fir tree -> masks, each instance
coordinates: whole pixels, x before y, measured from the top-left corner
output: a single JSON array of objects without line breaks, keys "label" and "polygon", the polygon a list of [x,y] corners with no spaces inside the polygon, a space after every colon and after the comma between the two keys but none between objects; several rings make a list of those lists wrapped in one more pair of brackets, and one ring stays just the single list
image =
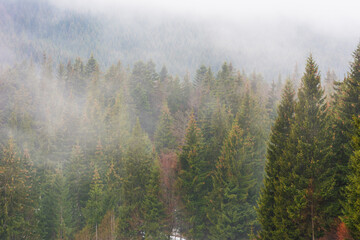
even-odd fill
[{"label": "fir tree", "polygon": [[35,219],[35,209],[34,202],[35,198],[32,194],[31,190],[33,186],[33,179],[31,165],[27,155],[22,155],[19,151],[13,139],[10,138],[7,145],[3,149],[0,156],[0,210],[0,237],[5,240],[16,239],[38,239],[37,230],[37,225]]},{"label": "fir tree", "polygon": [[350,158],[349,163],[349,169],[350,173],[348,175],[348,184],[346,187],[345,196],[345,200],[343,203],[343,209],[344,217],[342,218],[346,225],[349,229],[354,239],[360,239],[360,205],[359,201],[360,197],[360,188],[359,190],[360,182],[360,121],[359,117],[354,117],[354,125],[356,128],[352,138],[352,147],[354,151]]},{"label": "fir tree", "polygon": [[104,214],[104,201],[103,184],[100,177],[97,167],[95,165],[94,173],[91,185],[90,184],[89,198],[84,209],[82,209],[85,219],[85,220],[90,227],[91,229],[95,229],[95,239],[97,240],[98,238],[98,225],[99,225]]},{"label": "fir tree", "polygon": [[206,183],[209,175],[203,153],[204,149],[201,131],[197,126],[194,114],[192,114],[188,123],[185,139],[185,143],[179,156],[180,170],[178,176],[178,184],[180,199],[183,205],[181,212],[183,218],[183,222],[181,232],[190,239],[207,239],[206,198],[209,187]]},{"label": "fir tree", "polygon": [[159,123],[157,128],[155,132],[155,136],[154,139],[157,152],[170,150],[175,149],[176,143],[176,139],[173,133],[173,119],[169,110],[166,103],[165,103],[163,107],[162,115],[160,117]]},{"label": "fir tree", "polygon": [[244,158],[244,145],[243,132],[240,128],[236,119],[221,150],[221,154],[217,163],[215,173],[213,177],[213,189],[210,198],[210,211],[208,215],[213,225],[210,229],[211,235],[210,239],[247,239],[248,234],[250,234],[251,228],[255,219],[255,212],[248,200],[248,191],[255,183],[248,171],[247,163]]},{"label": "fir tree", "polygon": [[68,195],[69,202],[72,215],[71,223],[69,227],[74,231],[82,229],[85,224],[85,220],[83,215],[82,210],[86,205],[89,196],[88,195],[90,187],[91,179],[89,164],[86,160],[83,152],[80,146],[76,144],[73,148],[70,160],[65,169],[66,183],[69,186]]},{"label": "fir tree", "polygon": [[292,227],[285,229],[280,229],[284,232],[284,236],[289,236],[294,239],[315,239],[321,237],[327,231],[335,216],[331,209],[331,204],[334,199],[334,181],[332,173],[328,167],[330,154],[327,132],[326,119],[326,106],[324,102],[324,92],[321,87],[320,76],[318,72],[318,68],[311,55],[307,61],[306,70],[303,76],[301,86],[298,92],[298,102],[295,109],[295,117],[290,136],[289,143],[285,151],[284,159],[291,167],[289,174],[281,180],[281,187],[290,193],[288,198],[293,199],[288,206],[281,206],[286,208],[292,223]]},{"label": "fir tree", "polygon": [[[295,99],[294,101],[295,93],[291,81],[287,80],[283,90],[281,102],[278,108],[277,117],[271,131],[270,138],[267,148],[266,158],[267,158],[265,170],[266,176],[264,180],[264,186],[262,190],[258,205],[258,219],[261,226],[260,237],[262,239],[278,239],[275,232],[277,227],[274,221],[275,211],[282,211],[284,206],[278,205],[280,206],[275,205],[275,198],[281,194],[277,192],[280,178],[285,177],[289,174],[285,171],[285,167],[281,165],[284,163],[281,159],[283,152],[286,147],[286,143],[288,140],[294,115]],[[280,176],[285,173],[285,176]]]},{"label": "fir tree", "polygon": [[126,150],[124,162],[124,174],[121,194],[122,196],[120,210],[120,219],[118,227],[120,239],[142,239],[144,232],[144,213],[142,209],[146,196],[147,185],[151,178],[150,170],[153,165],[153,156],[151,144],[147,136],[141,128],[139,120],[137,120],[130,137],[128,149]]},{"label": "fir tree", "polygon": [[150,170],[151,171],[149,180],[146,187],[146,194],[142,208],[144,216],[144,224],[143,228],[145,239],[161,240],[162,239],[166,240],[171,233],[171,232],[166,233],[164,229],[167,229],[166,216],[165,208],[163,203],[160,199],[161,195],[160,188],[160,173],[159,164],[157,160],[153,165]]},{"label": "fir tree", "polygon": [[334,202],[334,206],[333,207],[339,217],[342,209],[340,202],[342,201],[346,201],[345,197],[342,193],[348,183],[347,175],[349,171],[348,167],[349,165],[349,159],[352,154],[351,139],[352,134],[357,131],[354,127],[352,117],[360,115],[360,100],[359,102],[360,94],[360,43],[353,54],[354,59],[350,66],[350,72],[343,82],[335,82],[335,91],[333,98],[334,105],[331,109],[331,122],[332,130],[331,128],[332,135],[331,137],[332,141],[333,164],[328,167],[335,169],[336,185],[335,189],[337,198],[338,200]]},{"label": "fir tree", "polygon": [[42,172],[40,177],[41,181],[40,192],[40,196],[38,216],[39,222],[39,228],[41,232],[41,237],[44,239],[54,239],[57,237],[60,226],[60,208],[61,192],[58,180],[60,180],[53,171],[53,169],[49,169],[49,167],[45,167]]}]

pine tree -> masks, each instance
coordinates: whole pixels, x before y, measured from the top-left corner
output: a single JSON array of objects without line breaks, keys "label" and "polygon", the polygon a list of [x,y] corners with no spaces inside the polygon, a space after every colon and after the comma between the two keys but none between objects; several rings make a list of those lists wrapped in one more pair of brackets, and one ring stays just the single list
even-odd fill
[{"label": "pine tree", "polygon": [[255,183],[248,171],[247,163],[244,158],[244,143],[243,132],[240,128],[236,118],[221,150],[221,154],[217,163],[215,172],[213,176],[213,190],[209,197],[210,203],[210,211],[208,215],[213,225],[210,229],[211,235],[210,239],[246,239],[250,233],[255,217],[255,212],[251,204],[248,200],[248,191]]},{"label": "pine tree", "polygon": [[193,83],[195,87],[201,87],[203,81],[205,77],[207,70],[206,66],[204,65],[203,65],[196,71],[196,75]]},{"label": "pine tree", "polygon": [[99,71],[99,69],[98,64],[93,55],[92,53],[85,67],[85,73],[86,77],[92,77],[92,75]]},{"label": "pine tree", "polygon": [[276,192],[281,176],[284,172],[286,175],[281,177],[287,177],[287,173],[282,165],[284,163],[281,159],[289,137],[292,122],[294,118],[295,94],[291,81],[287,80],[283,90],[281,102],[278,108],[277,117],[271,131],[270,138],[267,148],[266,158],[267,158],[265,170],[266,176],[264,180],[264,186],[262,190],[258,204],[258,219],[261,226],[260,237],[262,239],[278,239],[275,233],[276,231],[276,226],[274,221],[275,211],[285,211],[282,206],[275,205],[275,198],[281,194]]},{"label": "pine tree", "polygon": [[165,103],[163,107],[162,114],[159,121],[157,129],[156,128],[154,139],[157,152],[166,152],[170,150],[175,149],[176,145],[176,139],[173,133],[173,119],[169,110],[166,103]]},{"label": "pine tree", "polygon": [[166,233],[164,229],[167,229],[166,215],[165,208],[163,203],[160,199],[161,195],[160,188],[160,172],[158,160],[156,160],[150,170],[151,171],[150,176],[146,188],[146,194],[142,208],[144,216],[144,223],[143,230],[145,233],[145,239],[161,240],[162,239],[166,240],[171,233],[171,232]]},{"label": "pine tree", "polygon": [[179,195],[183,206],[180,210],[182,215],[183,221],[181,230],[188,239],[206,239],[207,235],[206,200],[206,196],[210,187],[212,187],[205,183],[208,182],[209,175],[203,153],[204,149],[201,131],[197,126],[194,114],[191,114],[186,133],[184,146],[182,147],[182,151],[179,157],[180,170],[178,174],[178,181]]},{"label": "pine tree", "polygon": [[97,240],[98,238],[98,225],[99,225],[104,214],[104,201],[103,184],[100,177],[97,167],[95,165],[94,173],[91,185],[90,184],[89,198],[84,209],[82,209],[83,215],[84,213],[85,220],[90,228],[91,229],[95,229],[95,239]]},{"label": "pine tree", "polygon": [[335,169],[336,185],[335,189],[338,200],[334,202],[334,211],[337,211],[338,216],[341,215],[342,208],[340,202],[343,201],[347,201],[342,193],[345,189],[348,182],[347,174],[348,174],[349,159],[352,154],[351,139],[352,134],[357,131],[354,127],[352,117],[360,115],[360,103],[359,99],[360,95],[360,43],[353,54],[354,59],[350,66],[350,71],[348,75],[342,83],[338,82],[335,82],[335,92],[333,96],[334,100],[333,99],[334,105],[331,109],[331,122],[332,128],[331,130],[332,134],[331,139],[333,139],[332,143],[333,161],[335,163],[329,166]]},{"label": "pine tree", "polygon": [[151,144],[147,136],[141,128],[139,120],[137,120],[132,132],[129,142],[128,148],[126,151],[124,159],[124,174],[121,195],[122,195],[118,228],[120,239],[142,239],[144,232],[143,226],[144,222],[144,214],[142,209],[147,193],[146,189],[151,177],[151,171],[149,171],[153,165],[153,156]]},{"label": "pine tree", "polygon": [[85,224],[85,220],[83,215],[82,210],[85,207],[89,197],[88,192],[89,194],[91,179],[91,175],[89,166],[89,162],[86,161],[84,154],[80,146],[76,144],[73,148],[71,156],[69,162],[66,166],[65,173],[66,183],[69,187],[68,196],[71,211],[72,215],[71,224],[68,226],[74,231],[82,229]]},{"label": "pine tree", "polygon": [[359,117],[354,117],[354,125],[356,128],[352,138],[352,146],[354,151],[350,158],[349,163],[349,169],[350,173],[348,175],[348,185],[346,186],[345,199],[346,199],[343,204],[343,209],[344,217],[342,218],[346,225],[349,229],[353,238],[358,240],[360,237],[360,205],[359,201],[360,197],[360,188],[359,190],[360,182],[360,121]]},{"label": "pine tree", "polygon": [[44,239],[55,239],[58,234],[58,231],[60,227],[60,209],[61,191],[58,180],[60,180],[50,167],[45,167],[40,174],[41,175],[40,197],[38,214],[39,224],[39,228],[41,232],[41,237]]},{"label": "pine tree", "polygon": [[281,187],[290,192],[290,196],[293,201],[289,202],[289,206],[281,206],[287,209],[290,218],[292,222],[292,227],[285,229],[281,229],[284,233],[284,235],[294,239],[315,239],[321,237],[329,227],[335,217],[330,205],[334,199],[334,180],[331,171],[328,167],[330,162],[329,157],[331,152],[329,147],[326,122],[327,118],[326,106],[324,102],[324,92],[321,87],[320,78],[318,71],[318,67],[311,56],[307,60],[306,70],[303,76],[301,86],[298,92],[298,102],[295,109],[295,117],[290,136],[289,143],[285,151],[284,160],[292,167],[287,177],[284,177]]},{"label": "pine tree", "polygon": [[9,240],[12,239],[38,239],[37,230],[37,225],[35,219],[35,207],[34,202],[35,198],[32,194],[33,181],[32,166],[26,154],[22,155],[19,151],[13,139],[11,137],[6,145],[3,149],[0,155],[0,210],[0,235],[1,239]]},{"label": "pine tree", "polygon": [[256,201],[259,194],[263,179],[264,163],[265,154],[266,150],[266,145],[265,141],[266,137],[265,130],[268,122],[266,122],[267,116],[261,115],[262,109],[258,102],[252,94],[251,96],[249,89],[247,89],[244,96],[242,98],[242,102],[236,116],[239,126],[243,131],[244,145],[244,149],[243,153],[246,164],[248,167],[248,171],[252,173],[252,177],[255,181],[256,184],[249,190],[249,198],[254,206],[256,205]]}]

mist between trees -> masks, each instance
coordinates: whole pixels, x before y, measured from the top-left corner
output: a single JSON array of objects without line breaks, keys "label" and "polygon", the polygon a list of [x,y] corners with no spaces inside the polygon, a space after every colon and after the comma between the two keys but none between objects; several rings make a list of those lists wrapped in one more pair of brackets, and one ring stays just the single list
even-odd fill
[{"label": "mist between trees", "polygon": [[0,76],[0,127],[1,132],[0,173],[1,188],[0,235],[1,239],[168,239],[172,238],[201,239],[349,239],[359,237],[358,204],[358,138],[360,49],[356,49],[348,77],[341,83],[331,70],[326,74],[322,87],[318,67],[313,58],[309,57],[302,78],[297,69],[284,82],[280,77],[269,86],[259,73],[240,72],[230,63],[224,63],[216,74],[210,67],[200,66],[193,78],[187,74],[182,78],[170,75],[164,65],[159,73],[152,61],[135,63],[132,69],[125,68],[118,62],[102,72],[94,55],[85,62],[79,58],[53,68],[51,57],[44,55],[40,66],[29,61],[20,63],[3,71]]}]

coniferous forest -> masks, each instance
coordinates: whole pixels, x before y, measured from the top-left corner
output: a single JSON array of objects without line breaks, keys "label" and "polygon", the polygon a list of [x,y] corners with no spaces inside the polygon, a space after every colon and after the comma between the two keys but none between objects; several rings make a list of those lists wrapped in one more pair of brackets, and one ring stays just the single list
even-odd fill
[{"label": "coniferous forest", "polygon": [[84,240],[158,240],[175,239],[198,240],[360,240],[360,44],[355,48],[347,73],[343,79],[338,78],[334,71],[320,72],[316,55],[310,53],[304,61],[304,69],[295,69],[293,73],[284,78],[279,75],[276,80],[268,81],[261,72],[245,70],[225,60],[217,69],[207,65],[196,64],[194,73],[172,73],[166,64],[158,66],[153,60],[141,60],[129,65],[120,60],[111,64],[103,63],[93,53],[87,58],[73,57],[65,61],[44,51],[40,57],[27,57],[13,64],[0,66],[0,239],[9,240],[27,239]]}]

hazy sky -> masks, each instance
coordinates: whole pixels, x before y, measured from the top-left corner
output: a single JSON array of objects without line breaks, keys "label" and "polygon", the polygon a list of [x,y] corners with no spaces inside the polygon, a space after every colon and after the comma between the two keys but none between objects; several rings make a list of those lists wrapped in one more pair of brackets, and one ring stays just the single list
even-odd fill
[{"label": "hazy sky", "polygon": [[268,68],[287,69],[286,73],[292,70],[295,63],[303,63],[307,55],[312,52],[325,72],[327,68],[335,69],[339,76],[343,76],[351,59],[351,53],[355,48],[360,39],[360,1],[338,0],[339,1],[326,0],[217,0],[121,0],[50,0],[58,6],[78,10],[112,15],[121,17],[126,16],[135,17],[144,16],[148,19],[156,19],[165,20],[170,16],[181,19],[199,20],[204,28],[208,28],[211,34],[209,40],[216,47],[224,50],[224,56],[230,52],[238,52],[239,63],[250,69],[257,67],[260,71],[265,71],[263,65]]},{"label": "hazy sky", "polygon": [[360,23],[360,15],[359,13],[360,1],[338,0],[339,1],[327,0],[274,0],[270,1],[266,0],[221,0],[216,1],[212,0],[122,0],[51,0],[57,4],[72,8],[93,10],[98,11],[116,11],[123,8],[140,10],[141,11],[157,11],[170,14],[176,14],[197,16],[204,17],[221,17],[219,18],[235,21],[240,21],[250,18],[267,18],[280,17],[293,18],[309,22],[314,21],[315,25],[324,26],[341,27],[352,22]]}]

